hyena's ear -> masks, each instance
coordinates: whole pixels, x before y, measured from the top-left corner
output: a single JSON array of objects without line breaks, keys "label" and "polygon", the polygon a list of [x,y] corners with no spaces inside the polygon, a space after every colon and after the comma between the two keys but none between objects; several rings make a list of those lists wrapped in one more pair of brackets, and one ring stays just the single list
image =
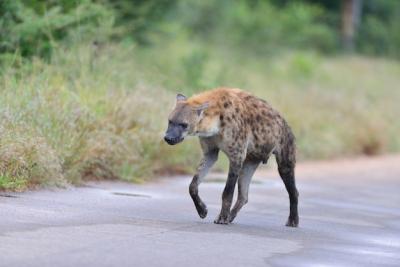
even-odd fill
[{"label": "hyena's ear", "polygon": [[182,94],[178,93],[176,96],[176,100],[177,102],[180,101],[186,101],[187,99],[187,97]]},{"label": "hyena's ear", "polygon": [[209,106],[209,102],[206,102],[194,108],[197,112],[198,116],[202,115],[203,111],[205,111]]}]

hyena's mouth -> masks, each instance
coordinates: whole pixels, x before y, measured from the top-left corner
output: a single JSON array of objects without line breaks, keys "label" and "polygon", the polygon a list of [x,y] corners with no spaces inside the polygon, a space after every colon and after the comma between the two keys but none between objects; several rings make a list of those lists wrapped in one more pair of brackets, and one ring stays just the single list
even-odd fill
[{"label": "hyena's mouth", "polygon": [[183,141],[184,139],[183,137],[171,138],[169,138],[165,137],[164,140],[170,145],[175,145]]}]

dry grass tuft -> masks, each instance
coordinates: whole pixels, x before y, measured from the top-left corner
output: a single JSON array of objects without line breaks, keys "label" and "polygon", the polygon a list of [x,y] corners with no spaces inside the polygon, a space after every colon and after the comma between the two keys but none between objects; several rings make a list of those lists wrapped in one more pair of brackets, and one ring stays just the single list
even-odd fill
[{"label": "dry grass tuft", "polygon": [[34,188],[38,186],[65,186],[66,182],[63,175],[62,164],[56,152],[48,145],[43,137],[36,136],[27,130],[16,126],[6,129],[2,128],[0,131],[0,189],[10,189],[18,191],[22,191],[29,188]]}]

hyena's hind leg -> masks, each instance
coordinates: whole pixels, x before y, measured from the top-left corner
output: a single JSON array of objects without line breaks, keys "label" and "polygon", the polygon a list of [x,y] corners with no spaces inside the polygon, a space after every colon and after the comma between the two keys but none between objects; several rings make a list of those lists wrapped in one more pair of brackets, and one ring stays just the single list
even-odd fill
[{"label": "hyena's hind leg", "polygon": [[195,174],[189,187],[189,192],[192,199],[195,205],[197,211],[199,215],[202,219],[206,217],[208,212],[207,207],[201,199],[198,194],[198,187],[211,168],[217,160],[218,156],[219,150],[215,148],[216,149],[210,149],[204,152],[203,158],[200,163]]},{"label": "hyena's hind leg", "polygon": [[248,196],[249,186],[253,175],[260,163],[260,161],[250,160],[247,159],[243,164],[242,168],[239,175],[238,182],[238,193],[237,200],[235,204],[230,213],[229,221],[232,222],[235,218],[240,210],[248,201]]},{"label": "hyena's hind leg", "polygon": [[298,208],[298,196],[299,194],[295,182],[295,174],[294,172],[296,159],[295,154],[295,149],[294,138],[291,133],[286,139],[282,148],[280,152],[275,154],[278,166],[278,170],[281,177],[285,185],[287,191],[289,195],[290,205],[290,213],[287,221],[286,226],[293,227],[297,227],[299,223]]}]

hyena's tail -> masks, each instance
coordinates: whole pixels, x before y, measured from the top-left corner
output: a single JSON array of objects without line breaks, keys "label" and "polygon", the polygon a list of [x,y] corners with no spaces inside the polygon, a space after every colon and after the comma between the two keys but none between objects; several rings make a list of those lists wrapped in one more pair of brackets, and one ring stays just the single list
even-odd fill
[{"label": "hyena's tail", "polygon": [[284,123],[283,132],[281,138],[283,138],[282,142],[281,153],[280,153],[283,160],[284,160],[294,168],[296,163],[296,140],[291,128],[290,127],[285,120]]}]

